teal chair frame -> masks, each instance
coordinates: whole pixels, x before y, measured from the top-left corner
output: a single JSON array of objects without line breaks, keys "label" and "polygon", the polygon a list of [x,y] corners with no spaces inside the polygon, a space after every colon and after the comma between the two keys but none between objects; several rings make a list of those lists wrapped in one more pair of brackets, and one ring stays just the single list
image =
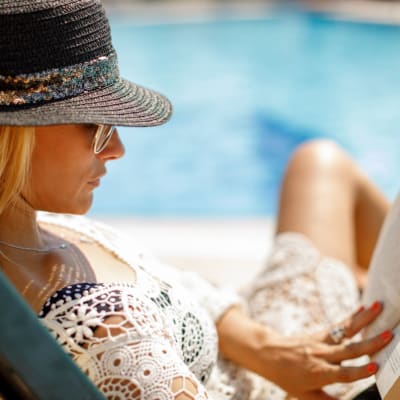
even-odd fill
[{"label": "teal chair frame", "polygon": [[0,399],[13,400],[105,400],[104,396],[89,380],[57,342],[39,320],[37,316],[0,270]]}]

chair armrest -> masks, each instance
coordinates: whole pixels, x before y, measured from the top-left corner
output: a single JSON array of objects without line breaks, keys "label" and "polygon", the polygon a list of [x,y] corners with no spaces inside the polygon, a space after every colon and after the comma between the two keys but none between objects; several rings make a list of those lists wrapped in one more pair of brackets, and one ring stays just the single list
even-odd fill
[{"label": "chair armrest", "polygon": [[2,379],[6,381],[11,390],[26,391],[24,399],[53,400],[105,400],[104,396],[90,381],[40,322],[37,316],[0,270],[0,366]]}]

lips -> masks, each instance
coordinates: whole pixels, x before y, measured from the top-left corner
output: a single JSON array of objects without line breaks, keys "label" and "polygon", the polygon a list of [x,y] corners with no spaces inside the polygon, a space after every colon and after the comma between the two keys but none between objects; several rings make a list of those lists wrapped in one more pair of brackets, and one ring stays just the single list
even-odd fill
[{"label": "lips", "polygon": [[101,178],[107,174],[107,170],[105,168],[101,168],[101,171],[98,171],[99,173],[95,175],[95,177],[89,181],[88,182],[89,185],[95,187],[96,187],[100,186],[100,182]]},{"label": "lips", "polygon": [[106,171],[103,171],[105,172],[99,175],[93,179],[92,179],[89,181],[88,182],[89,185],[94,187],[98,187],[100,185],[100,181],[102,177],[106,175]]},{"label": "lips", "polygon": [[100,178],[93,180],[88,182],[89,185],[94,187],[98,187],[100,184]]}]

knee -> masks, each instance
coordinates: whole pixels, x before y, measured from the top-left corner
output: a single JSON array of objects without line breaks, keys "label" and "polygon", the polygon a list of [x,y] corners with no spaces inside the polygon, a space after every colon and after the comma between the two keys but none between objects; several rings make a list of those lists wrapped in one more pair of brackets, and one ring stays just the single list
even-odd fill
[{"label": "knee", "polygon": [[353,162],[348,155],[337,143],[332,140],[326,139],[316,139],[303,143],[295,150],[290,159],[288,166],[288,171],[295,169],[304,171],[308,169],[330,170],[334,169],[347,170],[352,167]]}]

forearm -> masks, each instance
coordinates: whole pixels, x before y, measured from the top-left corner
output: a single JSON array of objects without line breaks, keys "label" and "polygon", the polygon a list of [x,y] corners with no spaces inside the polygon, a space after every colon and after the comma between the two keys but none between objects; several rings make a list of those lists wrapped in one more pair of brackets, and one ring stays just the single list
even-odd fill
[{"label": "forearm", "polygon": [[258,323],[250,318],[243,310],[240,306],[234,306],[226,311],[216,324],[219,338],[219,348],[221,353],[228,359],[236,364],[253,371],[259,373],[268,369],[263,359],[263,365],[259,365],[259,359],[254,355],[268,347],[268,343],[274,342],[279,336],[275,331]]}]

